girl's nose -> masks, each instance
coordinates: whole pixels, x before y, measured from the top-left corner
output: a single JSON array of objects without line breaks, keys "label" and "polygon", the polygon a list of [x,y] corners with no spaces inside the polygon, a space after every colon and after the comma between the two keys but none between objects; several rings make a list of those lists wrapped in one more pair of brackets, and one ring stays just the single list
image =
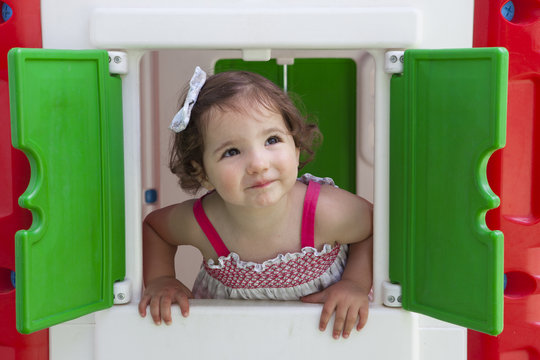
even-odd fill
[{"label": "girl's nose", "polygon": [[248,160],[247,168],[246,169],[248,174],[257,174],[268,170],[269,166],[269,162],[268,155],[265,150],[255,150],[252,151]]}]

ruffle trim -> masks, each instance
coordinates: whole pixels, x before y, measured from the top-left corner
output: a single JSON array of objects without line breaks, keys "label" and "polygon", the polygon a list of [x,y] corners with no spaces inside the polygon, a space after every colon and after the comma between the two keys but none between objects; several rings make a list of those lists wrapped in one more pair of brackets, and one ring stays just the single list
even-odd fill
[{"label": "ruffle trim", "polygon": [[[206,264],[210,269],[217,270],[225,268],[227,262],[231,262],[241,269],[251,269],[254,271],[259,273],[265,271],[265,269],[276,264],[285,263],[302,257],[309,253],[314,253],[315,256],[319,256],[326,255],[335,249],[330,244],[325,244],[320,252],[316,248],[310,247],[303,247],[300,252],[293,253],[279,254],[275,258],[259,263],[241,260],[237,253],[232,252],[227,256],[220,256],[216,264],[213,259],[209,259]],[[347,246],[345,245],[336,245],[339,246]]]}]

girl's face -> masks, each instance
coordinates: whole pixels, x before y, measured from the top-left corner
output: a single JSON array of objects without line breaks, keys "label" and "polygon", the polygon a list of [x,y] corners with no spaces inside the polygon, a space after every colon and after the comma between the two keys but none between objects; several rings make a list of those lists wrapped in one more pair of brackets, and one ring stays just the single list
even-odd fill
[{"label": "girl's face", "polygon": [[204,166],[208,188],[214,188],[227,203],[237,205],[251,207],[263,207],[275,204],[285,196],[294,186],[298,174],[299,158],[299,151],[281,115],[269,110],[262,106],[246,105],[246,109],[242,112],[212,110],[212,114],[207,121],[204,137],[205,148],[203,155]]}]

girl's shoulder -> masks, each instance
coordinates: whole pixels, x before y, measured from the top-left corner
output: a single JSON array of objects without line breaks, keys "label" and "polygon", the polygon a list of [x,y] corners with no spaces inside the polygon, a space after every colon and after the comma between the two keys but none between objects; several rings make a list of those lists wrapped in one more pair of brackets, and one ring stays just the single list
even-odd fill
[{"label": "girl's shoulder", "polygon": [[192,245],[198,247],[203,235],[193,213],[193,208],[194,204],[197,199],[192,199],[179,203],[175,204],[153,211],[145,218],[144,222],[150,226],[160,237],[171,244],[178,245]]},{"label": "girl's shoulder", "polygon": [[354,214],[358,212],[362,213],[366,210],[371,208],[371,204],[363,198],[357,195],[336,187],[327,185],[321,185],[317,207],[317,214],[324,215],[324,218],[330,220],[339,222],[344,220],[349,217],[354,217]]},{"label": "girl's shoulder", "polygon": [[316,234],[320,234],[322,238],[331,238],[332,242],[345,243],[351,243],[363,240],[371,235],[372,231],[372,204],[365,199],[357,195],[336,187],[327,185],[322,185],[320,191],[316,212]]}]

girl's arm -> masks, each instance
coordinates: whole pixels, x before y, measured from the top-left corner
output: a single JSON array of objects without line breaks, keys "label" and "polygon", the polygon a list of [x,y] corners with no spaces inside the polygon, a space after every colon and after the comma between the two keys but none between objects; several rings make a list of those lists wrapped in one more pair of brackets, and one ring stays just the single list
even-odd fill
[{"label": "girl's arm", "polygon": [[363,328],[367,321],[369,306],[369,301],[368,297],[372,286],[372,251],[373,247],[372,234],[372,205],[364,199],[340,190],[339,191],[331,190],[332,197],[325,196],[319,203],[317,210],[317,216],[321,216],[323,226],[320,230],[330,236],[326,231],[330,230],[337,234],[339,243],[350,243],[347,264],[342,275],[341,280],[320,292],[304,297],[302,301],[313,303],[324,303],[319,328],[324,331],[333,313],[335,314],[333,337],[337,339],[341,336],[348,338],[354,326],[359,330]]},{"label": "girl's arm", "polygon": [[181,211],[181,204],[170,207],[155,211],[148,216],[143,223],[143,275],[145,286],[145,290],[139,304],[139,311],[142,317],[146,317],[146,308],[150,304],[150,313],[155,323],[159,325],[162,319],[166,324],[170,324],[172,320],[170,308],[173,303],[178,303],[184,317],[189,315],[189,305],[188,298],[192,297],[191,291],[175,278],[174,259],[178,245],[180,245],[179,240],[174,236],[176,228],[175,223],[170,221],[178,216]]}]

